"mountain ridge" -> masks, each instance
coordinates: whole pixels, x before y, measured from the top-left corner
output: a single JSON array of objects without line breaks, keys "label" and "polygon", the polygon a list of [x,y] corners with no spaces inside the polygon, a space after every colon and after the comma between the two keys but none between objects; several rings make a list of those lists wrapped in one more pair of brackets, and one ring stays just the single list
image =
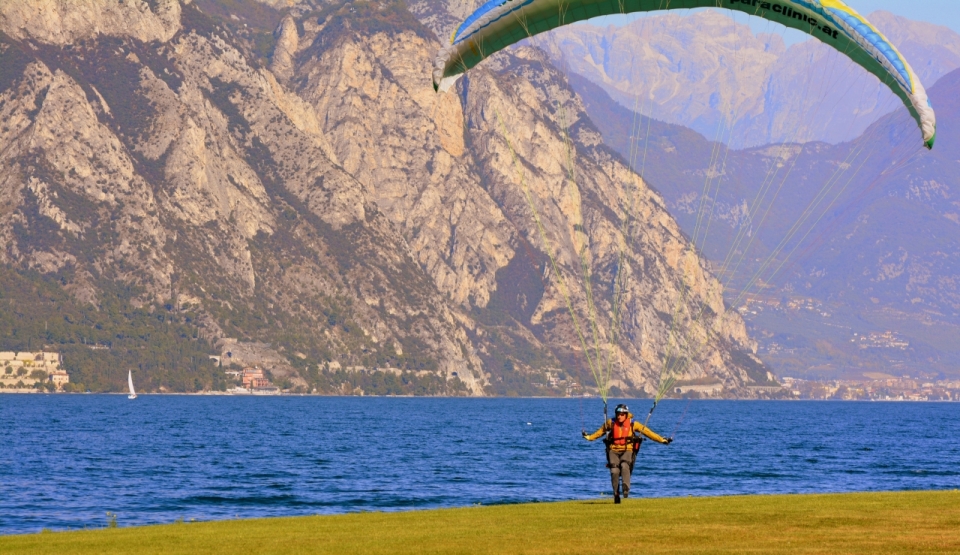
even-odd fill
[{"label": "mountain ridge", "polygon": [[[830,189],[838,195],[827,213],[820,204],[823,220],[799,245],[796,240],[783,253],[797,249],[773,283],[755,285],[740,308],[761,344],[761,356],[782,375],[834,377],[860,374],[867,369],[954,374],[959,359],[953,341],[960,330],[954,281],[960,269],[950,262],[956,255],[955,228],[958,143],[954,122],[960,121],[956,98],[960,92],[960,70],[954,70],[928,89],[940,115],[942,140],[931,152],[921,150],[916,126],[904,109],[872,124],[858,140],[836,145],[813,143],[728,150],[690,129],[637,116],[612,101],[601,88],[581,76],[569,75],[571,85],[584,100],[587,111],[600,125],[605,141],[633,164],[665,198],[670,209],[687,233],[693,235],[705,183],[713,182],[717,190],[709,236],[699,238],[697,243],[718,272],[739,229],[748,231],[750,254],[738,253],[733,259],[764,260],[778,243],[816,192],[845,160],[863,167],[843,193],[843,182]],[[749,217],[758,186],[768,178],[771,164],[793,169],[776,180],[782,196],[764,223]],[[860,349],[849,342],[854,335],[892,332],[899,334],[912,345],[906,352]],[[732,304],[758,265],[748,261],[738,274],[722,274]],[[644,168],[640,159],[638,141],[648,148]],[[889,171],[891,157],[902,161],[896,171]],[[722,172],[710,160],[725,160]],[[869,146],[865,155],[857,154],[858,145]],[[811,307],[803,310],[786,308],[791,304]]]},{"label": "mountain ridge", "polygon": [[[812,38],[787,47],[774,25],[768,33],[754,33],[742,17],[715,9],[684,15],[670,13],[648,16],[621,27],[599,27],[586,23],[567,26],[532,39],[565,71],[583,76],[602,87],[617,102],[628,109],[641,112],[661,120],[690,127],[707,137],[740,148],[774,143],[824,141],[834,144],[856,138],[880,117],[899,108],[902,102],[874,77],[859,69],[848,58]],[[947,28],[911,20],[878,10],[869,17],[902,52],[927,87],[948,72],[960,67],[960,35]],[[804,115],[804,126],[793,125]],[[651,92],[637,97],[638,90]]]}]

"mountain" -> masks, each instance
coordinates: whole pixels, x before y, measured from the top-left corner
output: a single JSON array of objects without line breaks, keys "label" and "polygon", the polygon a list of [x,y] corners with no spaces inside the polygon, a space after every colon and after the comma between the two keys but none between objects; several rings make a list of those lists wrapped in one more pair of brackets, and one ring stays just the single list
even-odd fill
[{"label": "mountain", "polygon": [[[960,155],[960,69],[941,78],[930,90],[931,101],[938,107],[938,143],[933,151],[904,150],[899,139],[905,129],[915,130],[905,111],[889,115],[870,127],[855,144],[866,144],[878,154],[865,163],[888,171],[863,171],[864,177],[856,180],[811,238],[786,277],[794,290],[830,303],[857,306],[857,316],[866,326],[852,326],[851,332],[861,336],[868,325],[877,331],[894,330],[909,342],[915,357],[892,356],[894,370],[956,373],[960,364],[960,281]],[[838,162],[848,155],[841,144],[831,152],[824,152],[824,157]],[[894,153],[895,166],[883,158],[884,153]]]},{"label": "mountain", "polygon": [[[835,144],[858,137],[879,118],[899,108],[902,102],[873,76],[853,64],[848,58],[817,40],[808,40],[786,47],[782,35],[784,29],[770,23],[768,33],[756,33],[747,25],[748,17],[731,11],[707,10],[687,14],[669,13],[641,18],[623,26],[595,26],[588,22],[567,26],[534,38],[535,43],[551,53],[551,58],[568,72],[577,74],[602,87],[618,104],[665,122],[686,126],[713,140],[720,140],[738,149],[774,143],[823,141]],[[914,21],[879,10],[868,16],[901,51],[927,86],[960,65],[960,35],[945,27]]]},{"label": "mountain", "polygon": [[[760,343],[762,357],[781,374],[830,377],[858,375],[870,369],[898,373],[956,374],[960,359],[956,338],[960,335],[958,212],[960,193],[960,143],[956,130],[960,125],[960,69],[941,78],[929,91],[938,114],[940,138],[932,151],[923,150],[915,123],[904,109],[884,117],[853,141],[832,146],[824,143],[784,144],[734,151],[689,129],[636,115],[610,99],[606,92],[583,77],[571,76],[570,81],[609,145],[623,155],[661,194],[685,231],[692,236],[726,286],[726,299],[743,312]],[[887,337],[892,339],[863,342],[862,337]],[[702,205],[709,216],[697,221]],[[774,262],[758,273],[772,253]],[[755,276],[760,279],[742,293]]]},{"label": "mountain", "polygon": [[[63,352],[75,389],[121,390],[127,367],[140,366],[145,390],[222,390],[229,382],[207,356],[220,356],[222,365],[263,363],[274,382],[295,390],[327,393],[561,395],[593,384],[584,352],[608,352],[615,371],[611,384],[627,394],[654,390],[665,360],[678,366],[681,379],[723,383],[731,394],[752,395],[745,386],[770,381],[740,316],[724,306],[720,287],[665,209],[664,202],[606,145],[572,89],[538,49],[520,48],[498,56],[460,81],[455,94],[434,94],[428,69],[439,45],[436,35],[400,2],[297,3],[212,0],[66,4],[50,2],[0,4],[0,276],[4,281],[0,318],[6,350],[45,347]],[[417,12],[427,23],[453,18],[440,2]],[[624,311],[619,335],[607,349],[615,305]]]}]

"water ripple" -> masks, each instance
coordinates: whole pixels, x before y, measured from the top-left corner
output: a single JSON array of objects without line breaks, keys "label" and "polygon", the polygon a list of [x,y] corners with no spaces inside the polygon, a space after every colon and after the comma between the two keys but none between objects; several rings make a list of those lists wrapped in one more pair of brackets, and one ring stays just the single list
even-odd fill
[{"label": "water ripple", "polygon": [[[105,511],[117,512],[119,525],[172,522],[178,518],[204,520],[549,501],[593,498],[610,492],[602,445],[581,440],[581,428],[596,429],[599,417],[582,422],[579,399],[439,399],[383,398],[142,396],[133,402],[122,396],[73,395],[0,396],[0,534],[105,526]],[[691,403],[672,446],[644,443],[635,468],[635,495],[668,496],[936,489],[960,488],[960,404],[706,401]],[[668,434],[675,426],[687,402],[664,401],[649,424]],[[599,415],[599,401],[582,401],[587,414]],[[649,402],[633,400],[634,410],[645,412]]]}]

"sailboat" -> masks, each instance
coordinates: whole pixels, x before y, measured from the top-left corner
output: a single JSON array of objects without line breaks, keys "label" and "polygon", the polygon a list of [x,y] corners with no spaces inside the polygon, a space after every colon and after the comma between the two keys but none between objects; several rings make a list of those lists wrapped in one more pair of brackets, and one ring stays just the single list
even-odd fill
[{"label": "sailboat", "polygon": [[136,391],[135,393],[132,377],[132,370],[128,370],[128,383],[130,394],[129,392],[128,399],[137,399]]}]

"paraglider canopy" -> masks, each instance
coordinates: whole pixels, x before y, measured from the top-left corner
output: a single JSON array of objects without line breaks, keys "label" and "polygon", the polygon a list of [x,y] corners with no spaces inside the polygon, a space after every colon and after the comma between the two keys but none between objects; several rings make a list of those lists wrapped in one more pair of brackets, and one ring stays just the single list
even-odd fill
[{"label": "paraglider canopy", "polygon": [[441,49],[437,56],[433,73],[434,88],[440,90],[448,90],[460,75],[494,53],[525,38],[574,22],[610,14],[698,8],[721,8],[740,11],[802,31],[834,48],[877,77],[900,98],[920,127],[925,147],[932,148],[936,137],[936,118],[924,88],[908,63],[895,47],[868,21],[840,0],[673,0],[665,3],[661,0],[489,0],[461,23],[451,37],[449,45]]}]

